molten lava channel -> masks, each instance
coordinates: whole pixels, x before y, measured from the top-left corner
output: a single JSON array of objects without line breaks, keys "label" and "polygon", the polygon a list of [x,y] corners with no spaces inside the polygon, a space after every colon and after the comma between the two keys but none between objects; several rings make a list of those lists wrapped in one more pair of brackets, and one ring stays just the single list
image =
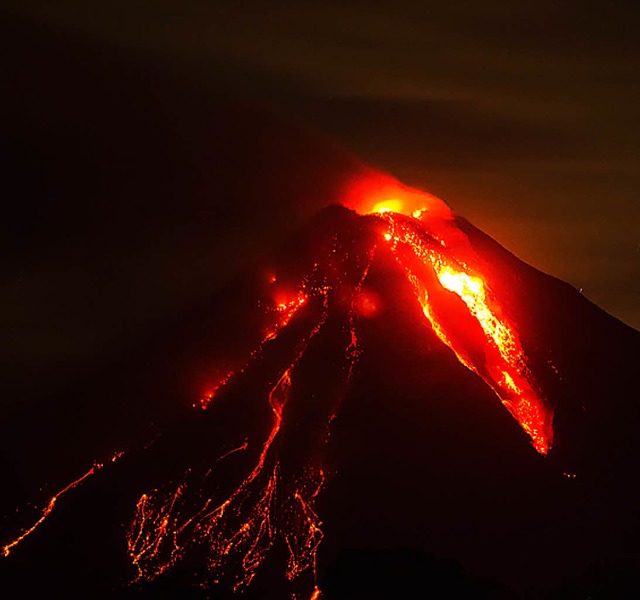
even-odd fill
[{"label": "molten lava channel", "polygon": [[[390,210],[383,202],[373,206],[379,218],[384,221],[387,227],[383,237],[390,246],[392,253],[411,284],[425,316],[439,339],[451,349],[461,363],[484,380],[529,436],[535,449],[541,454],[547,454],[552,444],[552,411],[538,393],[515,325],[508,317],[498,298],[492,293],[485,276],[470,266],[480,264],[466,235],[456,227],[452,212],[448,215],[436,204],[437,212],[433,217],[428,205],[411,211],[411,216]],[[484,335],[481,342],[460,334],[460,315],[445,309],[445,303],[451,304],[452,300],[443,298],[443,290],[456,295],[463,303],[469,316],[479,325]],[[402,209],[402,205],[394,199],[394,207]]]}]

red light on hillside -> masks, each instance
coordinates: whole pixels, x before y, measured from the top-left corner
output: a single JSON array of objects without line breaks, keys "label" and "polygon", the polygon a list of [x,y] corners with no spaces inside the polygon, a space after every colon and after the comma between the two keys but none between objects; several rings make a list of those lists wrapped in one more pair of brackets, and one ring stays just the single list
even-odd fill
[{"label": "red light on hillside", "polygon": [[376,212],[381,213],[390,212],[403,213],[403,202],[398,199],[389,199],[378,203],[373,206],[371,212]]},{"label": "red light on hillside", "polygon": [[378,213],[395,213],[407,215],[419,216],[424,213],[434,217],[445,218],[450,218],[452,213],[448,206],[440,199],[428,193],[412,188],[401,183],[391,176],[376,173],[351,180],[342,194],[342,204],[347,207],[361,214]]},{"label": "red light on hillside", "polygon": [[[527,360],[515,325],[504,313],[500,300],[492,293],[484,274],[470,266],[477,262],[474,250],[465,234],[457,228],[453,220],[429,219],[429,212],[410,217],[386,211],[379,215],[390,227],[382,236],[388,242],[399,265],[412,285],[425,316],[439,339],[452,350],[460,362],[486,382],[500,400],[530,437],[534,447],[540,454],[546,454],[551,446],[553,437],[552,422],[553,413],[536,391],[535,381],[527,366]],[[450,314],[441,296],[442,289],[454,294],[464,303],[466,314],[481,327],[482,337],[480,344],[474,342],[460,331],[461,317]]]},{"label": "red light on hillside", "polygon": [[376,317],[379,313],[381,309],[379,294],[369,291],[364,291],[359,294],[355,300],[355,307],[359,316],[369,319]]}]

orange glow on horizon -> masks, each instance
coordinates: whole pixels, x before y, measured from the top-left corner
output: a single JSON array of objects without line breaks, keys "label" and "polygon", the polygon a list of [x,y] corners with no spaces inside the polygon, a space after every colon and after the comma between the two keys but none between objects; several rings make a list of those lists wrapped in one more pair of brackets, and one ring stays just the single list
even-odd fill
[{"label": "orange glow on horizon", "polygon": [[402,213],[403,209],[403,202],[398,199],[389,199],[378,203],[374,205],[371,212],[379,212],[377,213],[391,212]]},{"label": "orange glow on horizon", "polygon": [[405,185],[389,175],[377,173],[370,174],[352,179],[345,187],[341,195],[341,204],[361,214],[380,213],[389,212],[408,215],[420,215],[426,213],[435,218],[451,218],[453,214],[445,202],[431,194]]}]

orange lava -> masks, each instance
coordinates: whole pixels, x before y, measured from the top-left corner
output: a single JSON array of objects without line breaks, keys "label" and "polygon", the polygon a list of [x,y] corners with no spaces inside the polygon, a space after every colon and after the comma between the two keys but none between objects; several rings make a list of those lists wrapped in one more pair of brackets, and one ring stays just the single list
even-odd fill
[{"label": "orange lava", "polygon": [[428,193],[405,185],[389,175],[378,173],[372,173],[366,176],[351,180],[345,187],[342,196],[341,204],[361,214],[378,213],[394,213],[418,216],[427,215],[436,216],[440,218],[450,217],[452,213],[448,206],[440,199]]},{"label": "orange lava", "polygon": [[[284,411],[291,395],[294,372],[306,349],[321,329],[327,317],[326,297],[322,317],[301,341],[293,359],[269,392],[268,401],[273,420],[267,437],[261,441],[248,439],[240,446],[225,453],[215,461],[219,463],[235,453],[261,448],[253,466],[227,498],[205,497],[196,506],[183,496],[193,486],[186,480],[166,491],[153,490],[143,495],[138,502],[135,517],[127,535],[129,556],[138,573],[138,580],[151,580],[175,564],[194,545],[204,545],[208,550],[209,570],[215,578],[235,569],[234,574],[228,574],[234,590],[247,588],[272,546],[276,536],[283,535],[290,553],[286,576],[292,581],[311,568],[315,579],[315,554],[322,535],[313,505],[324,480],[320,481],[311,496],[306,491],[311,475],[297,487],[290,500],[299,506],[287,508],[286,513],[297,525],[287,532],[280,529],[279,522],[283,517],[275,510],[276,495],[281,484],[280,468],[277,451],[272,448],[281,431]],[[286,326],[296,310],[306,302],[306,296],[300,294],[295,301],[277,306],[280,317],[278,330]],[[197,485],[204,486],[213,469],[209,470]]]},{"label": "orange lava", "polygon": [[[246,362],[237,369],[229,371],[213,388],[204,393],[199,402],[199,405],[202,410],[206,410],[220,390],[221,390],[235,377],[242,374],[255,358],[260,355],[263,350],[266,343],[277,338],[279,332],[288,325],[300,308],[304,306],[308,299],[307,294],[299,290],[293,298],[287,296],[279,295],[275,300],[275,307],[270,311],[270,315],[273,322],[265,329],[261,342],[251,353]],[[275,281],[275,274],[272,279]]]},{"label": "orange lava", "polygon": [[[35,531],[45,520],[51,513],[62,496],[68,492],[81,484],[89,477],[94,474],[105,466],[103,463],[95,462],[89,470],[80,477],[67,485],[48,500],[42,511],[39,519],[29,528],[21,532],[21,534],[12,541],[3,546],[2,552],[4,557],[8,557],[16,546]],[[125,455],[125,451],[116,451],[111,457],[109,462],[114,463]]]},{"label": "orange lava", "polygon": [[[87,478],[103,467],[102,463],[95,463],[86,473],[79,478],[73,481],[49,499],[46,505],[42,511],[41,516],[32,526],[25,530],[15,539],[9,543],[3,546],[3,554],[5,557],[9,556],[13,548],[14,548],[27,537],[33,533],[45,520],[53,510],[56,504],[61,497],[69,491],[82,483]],[[114,462],[124,453],[118,452],[112,457],[111,461]]]},{"label": "orange lava", "polygon": [[309,599],[310,600],[319,600],[321,597],[321,593],[320,589],[316,586],[313,591]]},{"label": "orange lava", "polygon": [[[535,449],[545,455],[552,445],[552,411],[535,390],[535,383],[529,369],[516,327],[508,318],[484,277],[469,266],[478,262],[471,244],[449,219],[429,219],[428,214],[421,214],[416,218],[385,211],[379,215],[390,226],[383,236],[390,245],[394,255],[413,287],[424,313],[436,334],[454,353],[460,362],[483,379],[493,390],[501,401],[529,436]],[[443,295],[442,289],[454,294],[462,300],[468,312],[484,333],[484,341],[479,343],[461,330],[459,313],[451,313],[452,301]]]},{"label": "orange lava", "polygon": [[[281,331],[289,325],[299,310],[313,299],[322,301],[322,313],[317,322],[300,339],[290,362],[280,374],[267,395],[272,420],[268,431],[259,439],[250,431],[243,443],[221,454],[204,474],[196,475],[188,470],[181,481],[143,494],[137,504],[135,516],[127,535],[129,557],[138,572],[137,581],[150,581],[180,561],[192,549],[198,547],[206,552],[210,577],[214,583],[224,579],[229,587],[239,591],[250,585],[276,540],[280,539],[288,554],[284,573],[292,588],[292,598],[320,598],[320,591],[317,586],[316,555],[323,538],[322,523],[314,505],[327,480],[322,464],[322,446],[328,442],[330,424],[335,417],[343,394],[339,393],[326,407],[323,421],[311,425],[325,435],[317,436],[318,444],[301,464],[302,471],[284,476],[281,466],[279,446],[286,420],[285,411],[291,399],[298,365],[329,316],[330,295],[340,298],[345,289],[350,290],[349,310],[344,315],[344,347],[342,371],[346,388],[360,352],[357,330],[358,318],[374,309],[375,297],[362,289],[377,250],[375,246],[368,248],[363,262],[356,259],[360,272],[353,286],[344,287],[341,273],[332,284],[326,277],[335,277],[337,261],[352,260],[346,251],[341,257],[336,247],[330,250],[327,264],[316,263],[312,274],[303,281],[297,294],[277,295],[270,310],[276,321],[265,330],[263,339],[240,370],[227,376],[221,385],[246,370],[267,344],[278,337]],[[218,465],[239,453],[247,456],[258,453],[232,491],[220,496],[215,478]]]}]

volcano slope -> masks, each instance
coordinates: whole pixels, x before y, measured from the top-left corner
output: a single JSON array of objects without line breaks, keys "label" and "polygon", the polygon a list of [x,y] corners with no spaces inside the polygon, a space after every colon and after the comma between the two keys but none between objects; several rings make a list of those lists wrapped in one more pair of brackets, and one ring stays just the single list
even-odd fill
[{"label": "volcano slope", "polygon": [[[5,427],[2,585],[20,593],[74,597],[145,596],[285,598],[432,597],[434,593],[475,597],[507,597],[520,594],[545,595],[587,586],[595,564],[626,564],[638,551],[637,426],[640,421],[635,371],[640,357],[640,335],[594,306],[573,288],[526,265],[472,225],[425,195],[425,205],[408,216],[383,207],[373,211],[332,206],[321,212],[255,269],[187,318],[171,324],[122,361],[52,402],[39,414],[17,414]],[[417,580],[421,591],[409,596]]]}]

